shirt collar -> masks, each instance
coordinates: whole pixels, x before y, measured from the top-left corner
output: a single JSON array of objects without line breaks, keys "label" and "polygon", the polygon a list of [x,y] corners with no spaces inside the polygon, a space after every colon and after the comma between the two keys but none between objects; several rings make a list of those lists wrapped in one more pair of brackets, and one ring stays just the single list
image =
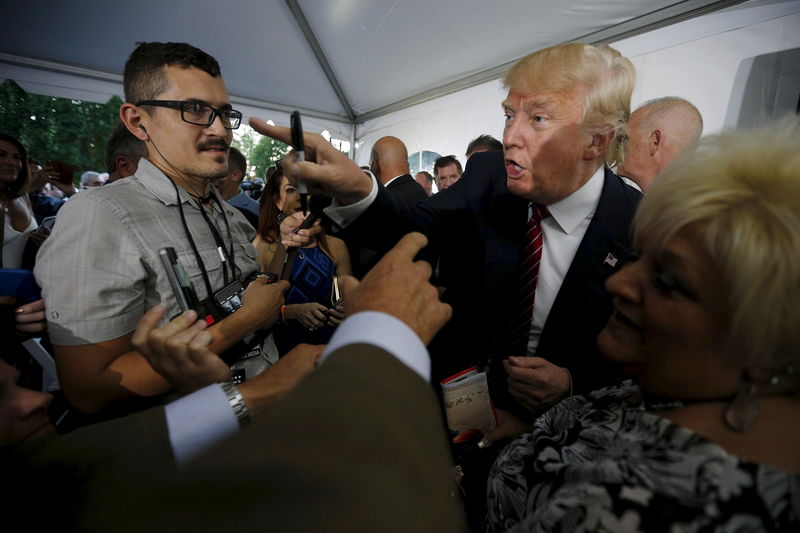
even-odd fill
[{"label": "shirt collar", "polygon": [[395,177],[388,181],[384,184],[384,187],[386,187],[391,183],[401,177],[405,175],[406,174],[402,174],[402,175],[395,176]]},{"label": "shirt collar", "polygon": [[[138,168],[135,175],[141,184],[157,198],[166,205],[176,205],[176,201],[175,188],[168,177],[157,167],[148,160],[142,157],[139,162]],[[192,198],[182,187],[177,187],[182,203],[192,202]],[[215,191],[213,185],[211,191]]]},{"label": "shirt collar", "polygon": [[595,211],[601,196],[604,180],[604,168],[602,165],[583,186],[566,198],[547,206],[549,212],[555,221],[565,233],[569,234],[577,227],[580,222],[589,216]]}]

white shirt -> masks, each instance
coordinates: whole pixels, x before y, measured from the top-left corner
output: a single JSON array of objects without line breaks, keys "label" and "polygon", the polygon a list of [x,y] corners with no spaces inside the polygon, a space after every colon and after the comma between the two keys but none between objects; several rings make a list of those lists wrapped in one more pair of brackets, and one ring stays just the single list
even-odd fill
[{"label": "white shirt", "polygon": [[582,187],[566,198],[547,206],[551,216],[541,222],[543,237],[543,247],[535,298],[531,330],[529,338],[527,354],[531,356],[535,355],[541,333],[556,297],[599,203],[604,181],[604,168],[600,167]]}]

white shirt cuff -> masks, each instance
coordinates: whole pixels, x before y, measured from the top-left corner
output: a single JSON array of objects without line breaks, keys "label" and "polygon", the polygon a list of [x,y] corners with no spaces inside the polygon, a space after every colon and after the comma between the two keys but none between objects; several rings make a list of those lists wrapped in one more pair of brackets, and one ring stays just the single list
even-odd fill
[{"label": "white shirt cuff", "polygon": [[364,198],[356,203],[343,206],[334,198],[332,204],[324,209],[323,211],[339,228],[344,229],[366,210],[374,201],[378,193],[378,188],[377,181],[374,175],[370,173],[372,180],[372,188],[369,194]]},{"label": "white shirt cuff", "polygon": [[430,359],[427,349],[415,332],[399,319],[385,313],[373,311],[363,311],[355,314],[345,320],[337,329],[327,346],[320,360],[321,365],[332,352],[347,345],[359,343],[371,344],[389,352],[409,368],[422,377],[426,382],[430,382]]},{"label": "white shirt cuff", "polygon": [[178,465],[182,465],[230,435],[239,431],[239,424],[225,394],[218,384],[213,384],[168,404],[165,408],[166,421],[171,445]]}]

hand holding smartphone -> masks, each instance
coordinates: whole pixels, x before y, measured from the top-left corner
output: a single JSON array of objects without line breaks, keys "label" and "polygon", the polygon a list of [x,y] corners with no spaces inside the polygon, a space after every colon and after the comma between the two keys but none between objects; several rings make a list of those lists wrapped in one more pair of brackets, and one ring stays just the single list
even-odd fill
[{"label": "hand holding smartphone", "polygon": [[57,174],[56,181],[65,185],[73,185],[73,179],[74,175],[77,170],[76,166],[60,161],[51,160],[46,162],[46,168],[50,169]]}]

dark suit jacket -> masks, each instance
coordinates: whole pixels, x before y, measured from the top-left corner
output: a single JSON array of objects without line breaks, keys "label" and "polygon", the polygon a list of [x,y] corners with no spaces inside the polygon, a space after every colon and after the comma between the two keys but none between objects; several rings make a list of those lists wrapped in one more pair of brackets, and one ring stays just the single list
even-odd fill
[{"label": "dark suit jacket", "polygon": [[[398,177],[386,186],[386,190],[390,192],[392,196],[399,199],[409,205],[414,205],[429,198],[420,184],[416,182],[410,174],[406,174]],[[348,243],[348,248],[350,252],[353,273],[356,278],[361,279],[381,258],[385,250],[380,251],[368,246],[361,246],[354,244],[351,247]]]},{"label": "dark suit jacket", "polygon": [[398,177],[385,187],[395,196],[400,198],[408,204],[413,205],[422,201],[427,200],[428,196],[420,184],[419,185],[409,173]]},{"label": "dark suit jacket", "polygon": [[0,499],[0,508],[8,508],[3,514],[8,522],[15,515],[28,531],[85,531],[84,516],[94,511],[99,496],[115,489],[123,479],[130,492],[148,491],[152,486],[152,479],[174,469],[176,464],[169,440],[163,407],[157,407],[133,415],[83,427],[67,435],[33,439],[17,446],[10,445],[0,449],[0,463],[2,470],[3,495]]},{"label": "dark suit jacket", "polygon": [[[343,232],[345,240],[385,244],[387,249],[407,231],[417,230],[427,234],[430,242],[425,258],[440,265],[439,285],[446,288],[443,299],[453,306],[453,317],[430,346],[434,382],[472,365],[484,363],[503,324],[507,323],[508,298],[513,293],[527,221],[527,201],[508,192],[502,152],[483,152],[472,156],[461,179],[448,189],[413,207],[398,202],[380,186],[378,196],[370,208]],[[641,195],[607,169],[600,202],[546,321],[537,354],[572,371],[575,393],[589,391],[614,381],[609,366],[597,351],[595,340],[611,312],[611,301],[604,289],[605,279],[620,267],[627,248],[631,220]],[[609,253],[620,260],[613,266],[604,261]]]},{"label": "dark suit jacket", "polygon": [[[455,506],[450,458],[437,401],[428,384],[388,353],[371,345],[350,345],[331,354],[330,359],[250,427],[176,471],[161,408],[85,428],[68,435],[13,450],[4,467],[3,483],[17,492],[14,500],[3,499],[3,504],[29,502],[25,508],[14,507],[30,531],[47,530],[35,526],[50,525],[82,531],[220,532],[225,531],[397,531],[448,532],[461,530],[462,519]],[[83,514],[79,522],[72,521],[75,513]]]}]

